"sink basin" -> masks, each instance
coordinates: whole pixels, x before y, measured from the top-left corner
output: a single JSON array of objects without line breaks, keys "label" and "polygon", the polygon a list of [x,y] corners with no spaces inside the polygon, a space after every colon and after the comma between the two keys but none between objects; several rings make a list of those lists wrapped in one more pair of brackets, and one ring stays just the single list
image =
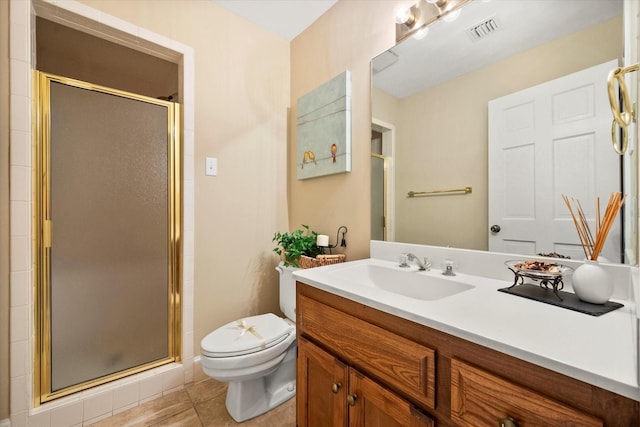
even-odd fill
[{"label": "sink basin", "polygon": [[432,273],[419,272],[415,270],[404,270],[376,265],[366,265],[359,265],[338,270],[332,273],[342,280],[347,280],[355,284],[377,288],[389,292],[420,300],[431,301],[441,299],[471,289],[475,286],[460,282],[448,277],[438,276]]}]

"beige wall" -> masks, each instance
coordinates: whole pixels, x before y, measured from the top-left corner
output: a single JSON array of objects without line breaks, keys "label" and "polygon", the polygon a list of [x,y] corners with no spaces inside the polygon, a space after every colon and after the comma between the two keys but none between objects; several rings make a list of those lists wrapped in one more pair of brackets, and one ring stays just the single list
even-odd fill
[{"label": "beige wall", "polygon": [[[410,5],[411,1],[387,1],[341,0],[291,43],[291,109],[289,124],[290,133],[288,158],[289,224],[292,229],[302,224],[308,224],[317,231],[330,236],[330,243],[335,244],[335,233],[340,225],[348,226],[346,255],[350,260],[368,257],[370,236],[370,132],[371,128],[370,85],[370,59],[395,45],[395,14],[401,5]],[[345,70],[351,70],[352,97],[351,102],[352,140],[352,172],[301,181],[296,179],[296,144],[295,107],[298,98]]]},{"label": "beige wall", "polygon": [[401,99],[397,98],[378,88],[372,87],[372,91],[371,95],[372,101],[372,119],[382,121],[389,125],[398,124],[400,121],[400,115]]},{"label": "beige wall", "polygon": [[[206,334],[223,324],[247,315],[278,310],[277,273],[274,269],[278,258],[271,252],[273,232],[287,228],[285,167],[287,110],[289,103],[289,42],[264,31],[208,1],[116,1],[84,0],[83,3],[134,24],[193,47],[195,52],[195,189],[194,354],[199,355],[199,342]],[[219,173],[217,177],[204,177],[205,155],[218,158]]]},{"label": "beige wall", "polygon": [[[9,2],[0,0],[0,236],[9,236],[9,224],[9,81],[7,77],[9,73]],[[10,297],[9,290],[10,286],[9,263],[9,239],[5,237],[0,237],[0,421],[9,417],[9,317]]]},{"label": "beige wall", "polygon": [[[396,125],[397,134],[396,155],[396,241],[486,250],[488,246],[488,202],[487,104],[489,100],[620,57],[622,53],[622,18],[618,17],[449,81],[393,103],[389,99],[389,95],[375,91],[374,117]],[[473,186],[473,194],[463,196],[430,198],[427,203],[423,200],[406,198],[407,191],[425,191]]]}]

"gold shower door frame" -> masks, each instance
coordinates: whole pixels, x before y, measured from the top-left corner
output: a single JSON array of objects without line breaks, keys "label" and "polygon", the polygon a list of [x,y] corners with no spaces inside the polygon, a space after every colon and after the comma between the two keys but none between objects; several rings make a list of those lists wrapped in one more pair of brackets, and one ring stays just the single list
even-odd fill
[{"label": "gold shower door frame", "polygon": [[[159,366],[180,360],[181,338],[181,276],[182,264],[181,241],[182,217],[182,188],[181,110],[179,104],[117,90],[81,81],[36,71],[34,75],[34,86],[36,95],[34,132],[35,138],[33,178],[34,213],[33,217],[34,267],[34,323],[35,327],[34,352],[34,386],[33,399],[36,406],[43,403]],[[167,268],[168,346],[165,357],[73,385],[57,390],[52,390],[51,303],[51,249],[52,245],[50,145],[51,141],[51,82],[160,106],[167,108],[167,208],[167,225],[168,237],[166,251],[168,255]]]}]

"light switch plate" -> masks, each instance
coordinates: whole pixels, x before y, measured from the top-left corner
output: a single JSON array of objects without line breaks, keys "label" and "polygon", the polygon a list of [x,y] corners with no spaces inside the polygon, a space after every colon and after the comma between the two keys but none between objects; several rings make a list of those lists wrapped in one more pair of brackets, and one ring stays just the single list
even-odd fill
[{"label": "light switch plate", "polygon": [[217,176],[217,158],[207,157],[206,156],[205,169],[205,175],[210,176]]}]

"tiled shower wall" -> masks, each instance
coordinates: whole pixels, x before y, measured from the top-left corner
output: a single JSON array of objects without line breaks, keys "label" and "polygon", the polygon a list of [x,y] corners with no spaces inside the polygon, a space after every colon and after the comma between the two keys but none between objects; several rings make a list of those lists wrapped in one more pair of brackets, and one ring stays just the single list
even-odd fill
[{"label": "tiled shower wall", "polygon": [[[10,397],[11,426],[76,426],[102,419],[179,388],[193,380],[193,359],[194,209],[194,54],[192,48],[113,17],[74,1],[59,2],[55,0],[10,0],[10,258]],[[32,229],[32,114],[33,96],[31,78],[35,62],[35,9],[47,14],[48,18],[63,17],[66,26],[106,26],[114,32],[106,35],[116,38],[121,34],[158,45],[158,53],[167,56],[173,55],[180,64],[183,100],[183,219],[182,242],[183,263],[182,276],[182,361],[151,370],[34,408],[33,383],[33,341],[34,331]]]}]

